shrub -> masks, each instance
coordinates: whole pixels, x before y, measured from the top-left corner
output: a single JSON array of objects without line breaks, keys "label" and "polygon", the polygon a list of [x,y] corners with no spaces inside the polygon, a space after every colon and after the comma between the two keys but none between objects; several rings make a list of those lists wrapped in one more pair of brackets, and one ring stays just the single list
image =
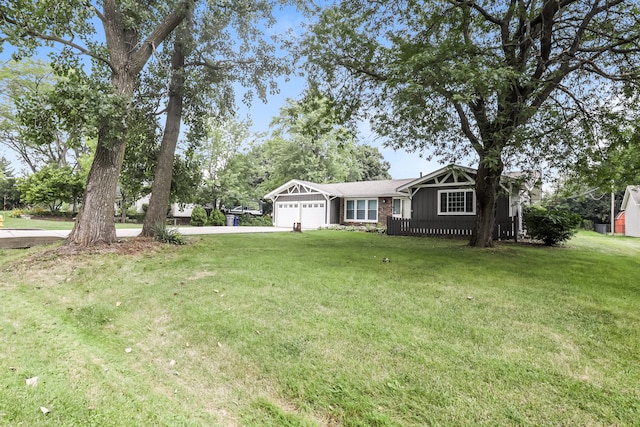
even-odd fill
[{"label": "shrub", "polygon": [[382,234],[386,234],[387,229],[386,228],[386,227],[379,224],[375,225],[369,225],[365,226],[365,232],[371,233]]},{"label": "shrub", "polygon": [[209,225],[216,226],[224,226],[226,222],[226,218],[224,214],[219,209],[215,209],[211,211],[207,224]]},{"label": "shrub", "polygon": [[249,214],[245,214],[240,216],[239,217],[239,226],[273,226],[273,221],[271,216],[256,216]]},{"label": "shrub", "polygon": [[23,215],[23,211],[20,209],[14,209],[7,215],[11,218],[19,218]]},{"label": "shrub", "polygon": [[207,214],[204,208],[200,206],[196,206],[193,210],[191,215],[190,224],[193,226],[203,226],[207,223],[208,217],[207,219]]},{"label": "shrub", "polygon": [[184,235],[174,228],[168,228],[162,224],[158,224],[154,229],[154,239],[159,242],[173,244],[178,245],[182,245],[187,244],[185,240]]},{"label": "shrub", "polygon": [[550,246],[558,244],[570,239],[575,233],[577,228],[582,222],[580,215],[570,213],[566,211],[554,210],[548,210],[544,208],[536,206],[532,206],[524,209],[523,215],[524,225],[529,235],[534,239],[543,241],[545,245]]}]

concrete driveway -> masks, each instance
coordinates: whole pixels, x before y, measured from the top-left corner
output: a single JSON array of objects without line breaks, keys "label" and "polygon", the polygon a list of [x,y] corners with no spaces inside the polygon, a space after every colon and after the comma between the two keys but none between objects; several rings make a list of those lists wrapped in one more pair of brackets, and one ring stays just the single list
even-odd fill
[{"label": "concrete driveway", "polygon": [[[71,231],[67,230],[18,229],[10,229],[0,228],[0,249],[21,248],[25,248],[41,244],[48,244],[60,240],[66,239]],[[291,229],[278,227],[224,226],[182,227],[176,227],[184,235],[232,234],[253,233],[267,233],[291,231]],[[142,229],[126,228],[128,229],[116,229],[116,233],[117,237],[137,237]]]}]

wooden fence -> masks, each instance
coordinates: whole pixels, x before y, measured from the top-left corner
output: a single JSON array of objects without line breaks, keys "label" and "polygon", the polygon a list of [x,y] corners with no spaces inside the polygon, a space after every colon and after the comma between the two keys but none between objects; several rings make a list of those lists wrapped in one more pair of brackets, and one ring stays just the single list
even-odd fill
[{"label": "wooden fence", "polygon": [[[470,237],[473,231],[475,221],[475,217],[463,218],[445,218],[434,220],[416,220],[387,217],[387,235],[413,236],[424,237],[428,236],[437,237],[459,237],[463,238]],[[493,235],[494,240],[517,240],[518,234],[518,216],[496,222]]]}]

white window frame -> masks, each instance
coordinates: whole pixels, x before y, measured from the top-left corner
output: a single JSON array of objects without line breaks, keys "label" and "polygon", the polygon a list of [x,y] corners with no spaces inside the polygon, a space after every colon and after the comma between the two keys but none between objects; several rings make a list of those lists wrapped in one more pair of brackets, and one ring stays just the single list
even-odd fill
[{"label": "white window frame", "polygon": [[[463,189],[458,188],[454,189],[438,190],[437,195],[437,207],[439,216],[446,215],[462,216],[465,215],[471,216],[476,214],[476,199],[475,190],[471,189]],[[463,201],[464,205],[464,211],[449,211],[449,194],[453,193],[464,193]],[[447,194],[447,211],[443,213],[442,205],[442,196],[443,192]],[[472,192],[471,211],[467,211],[467,194]]]},{"label": "white window frame", "polygon": [[[403,199],[397,198],[393,198],[392,201],[392,216],[396,218],[398,218],[402,217],[403,213],[403,208],[404,202],[403,204]],[[397,212],[396,213],[395,207],[395,203],[398,202],[399,207],[399,211]]]},{"label": "white window frame", "polygon": [[[379,203],[378,199],[345,199],[344,212],[344,218],[345,222],[365,222],[378,223],[378,217]],[[364,219],[358,219],[358,202],[364,202]],[[375,218],[369,218],[369,205],[372,201],[376,203]],[[353,217],[349,219],[347,206],[349,202],[353,202]]]}]

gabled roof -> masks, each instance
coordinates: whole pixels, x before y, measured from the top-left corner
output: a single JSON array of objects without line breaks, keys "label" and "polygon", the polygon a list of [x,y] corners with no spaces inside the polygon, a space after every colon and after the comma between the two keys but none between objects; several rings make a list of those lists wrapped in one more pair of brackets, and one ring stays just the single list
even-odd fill
[{"label": "gabled roof", "polygon": [[640,186],[627,186],[625,192],[621,207],[621,210],[625,210],[629,201],[635,205],[640,205]]},{"label": "gabled roof", "polygon": [[413,179],[401,179],[397,180],[383,180],[339,183],[321,184],[298,180],[292,180],[284,184],[266,195],[265,199],[274,199],[277,195],[288,194],[302,194],[319,193],[331,197],[383,197],[406,196],[406,194],[397,191],[397,188],[404,185],[408,182],[413,181]]},{"label": "gabled roof", "polygon": [[397,191],[406,191],[411,188],[416,186],[433,184],[437,186],[446,182],[457,183],[463,182],[468,183],[475,180],[476,169],[458,165],[450,164],[426,175],[416,179],[412,180],[404,185],[399,187]]},{"label": "gabled roof", "polygon": [[[410,182],[398,188],[398,191],[407,191],[413,188],[424,186],[451,186],[474,185],[477,173],[476,169],[464,166],[454,164],[450,164],[426,175]],[[524,180],[529,190],[535,186],[541,175],[539,172],[519,172],[505,172],[501,175],[503,180],[512,181]]]}]

